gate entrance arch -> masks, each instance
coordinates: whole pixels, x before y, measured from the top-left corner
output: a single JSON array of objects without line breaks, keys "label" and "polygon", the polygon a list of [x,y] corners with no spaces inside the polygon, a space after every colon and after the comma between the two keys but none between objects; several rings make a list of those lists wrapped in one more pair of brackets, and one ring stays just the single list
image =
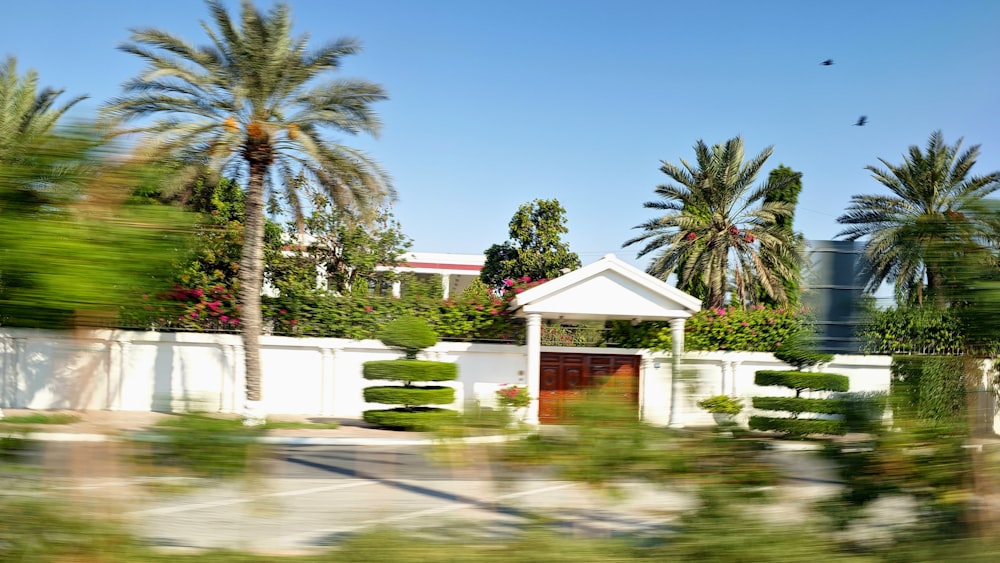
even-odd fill
[{"label": "gate entrance arch", "polygon": [[[595,262],[525,291],[511,302],[510,309],[516,315],[526,319],[526,364],[525,374],[530,395],[535,399],[529,407],[526,421],[535,424],[542,422],[541,406],[557,412],[561,401],[551,392],[571,393],[569,390],[545,389],[547,399],[542,399],[542,386],[543,358],[541,350],[541,319],[566,320],[587,320],[670,321],[672,337],[672,363],[669,402],[668,425],[675,425],[677,410],[677,383],[683,346],[685,320],[701,308],[701,301],[609,254]],[[635,368],[639,374],[636,386],[637,403],[646,403],[641,382],[641,368]],[[545,414],[545,422],[557,420],[560,416]],[[547,365],[551,373],[558,373],[558,368],[553,368],[551,359]],[[586,370],[570,378],[586,377]],[[650,414],[644,410],[643,417]]]}]

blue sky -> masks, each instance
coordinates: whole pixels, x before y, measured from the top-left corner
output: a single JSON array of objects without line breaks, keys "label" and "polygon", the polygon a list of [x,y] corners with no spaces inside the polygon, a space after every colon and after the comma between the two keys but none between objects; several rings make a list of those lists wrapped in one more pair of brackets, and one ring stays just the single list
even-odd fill
[{"label": "blue sky", "polygon": [[[896,164],[910,145],[924,145],[930,132],[940,129],[949,143],[982,144],[977,173],[1000,170],[1000,2],[993,0],[823,2],[510,0],[506,1],[302,0],[290,2],[298,30],[321,42],[348,35],[363,41],[364,53],[346,60],[342,74],[376,81],[386,87],[391,99],[376,106],[385,126],[380,139],[337,137],[368,152],[391,172],[400,197],[393,210],[417,251],[477,253],[507,238],[507,223],[519,205],[537,198],[557,198],[567,210],[570,246],[586,264],[610,252],[644,268],[648,259],[635,259],[635,248],[621,249],[622,243],[637,233],[633,227],[654,215],[641,206],[666,178],[659,170],[660,161],[692,160],[697,139],[712,145],[741,134],[750,156],[773,144],[767,171],[783,163],[805,174],[795,225],[809,239],[831,239],[841,230],[836,221],[854,194],[885,192],[863,167],[882,158]],[[169,2],[36,0],[5,3],[0,28],[0,55],[15,54],[21,69],[36,68],[43,84],[92,97],[80,110],[92,111],[141,68],[140,60],[115,50],[133,27],[157,27],[199,44],[207,41],[198,23],[209,15],[201,0],[173,0]],[[870,120],[864,128],[852,125],[861,114]],[[831,57],[833,67],[818,64]]]}]

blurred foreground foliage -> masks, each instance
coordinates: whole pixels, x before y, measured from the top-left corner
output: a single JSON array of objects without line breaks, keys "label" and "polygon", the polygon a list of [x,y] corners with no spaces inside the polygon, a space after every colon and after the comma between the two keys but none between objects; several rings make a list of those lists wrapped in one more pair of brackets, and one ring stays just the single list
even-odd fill
[{"label": "blurred foreground foliage", "polygon": [[131,197],[138,185],[158,182],[165,171],[139,162],[114,145],[93,125],[77,124],[26,140],[0,167],[0,322],[6,326],[61,328],[73,326],[105,326],[122,305],[167,284],[171,264],[187,244],[191,228],[190,215],[172,207],[141,202]]},{"label": "blurred foreground foliage", "polygon": [[157,470],[169,468],[200,477],[221,478],[251,476],[258,463],[267,455],[268,447],[256,441],[268,430],[265,425],[245,426],[240,418],[227,418],[201,413],[186,413],[172,416],[156,424],[148,438],[148,448],[141,448],[136,460],[140,466]]}]

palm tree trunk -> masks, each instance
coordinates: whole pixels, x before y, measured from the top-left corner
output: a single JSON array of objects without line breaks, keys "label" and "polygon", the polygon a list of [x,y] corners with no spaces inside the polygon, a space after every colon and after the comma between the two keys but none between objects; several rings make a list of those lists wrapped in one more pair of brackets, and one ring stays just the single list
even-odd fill
[{"label": "palm tree trunk", "polygon": [[263,260],[264,228],[264,180],[268,162],[259,160],[250,160],[249,166],[250,170],[247,195],[245,203],[245,215],[242,252],[239,273],[240,289],[239,293],[241,305],[240,317],[245,355],[246,398],[248,402],[257,402],[261,400],[260,336],[262,327],[261,292],[264,265]]},{"label": "palm tree trunk", "polygon": [[942,309],[946,308],[947,304],[943,290],[944,282],[942,274],[937,268],[928,266],[927,269],[927,279],[928,277],[927,289],[930,296],[934,301],[935,305],[938,309]]}]

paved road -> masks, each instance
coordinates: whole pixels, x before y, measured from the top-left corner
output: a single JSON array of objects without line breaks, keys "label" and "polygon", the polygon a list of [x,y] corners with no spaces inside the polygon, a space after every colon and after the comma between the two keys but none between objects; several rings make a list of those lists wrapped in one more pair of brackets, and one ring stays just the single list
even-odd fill
[{"label": "paved road", "polygon": [[[110,515],[123,517],[141,535],[157,546],[234,549],[289,553],[329,546],[358,531],[381,526],[446,536],[456,530],[473,531],[484,537],[502,537],[533,523],[542,514],[560,527],[579,535],[660,534],[682,512],[695,506],[693,497],[644,484],[628,484],[625,498],[615,501],[582,485],[561,481],[542,471],[514,476],[500,472],[474,447],[443,452],[428,446],[311,446],[283,447],[254,477],[237,481],[198,481],[182,478],[141,479],[122,463],[113,443],[97,444],[47,444],[44,459],[47,494],[72,497]],[[837,486],[816,477],[822,471],[801,455],[789,459],[790,467],[801,474],[799,483],[789,489],[789,502],[829,494]],[[776,505],[776,512],[787,516],[795,510]]]}]

